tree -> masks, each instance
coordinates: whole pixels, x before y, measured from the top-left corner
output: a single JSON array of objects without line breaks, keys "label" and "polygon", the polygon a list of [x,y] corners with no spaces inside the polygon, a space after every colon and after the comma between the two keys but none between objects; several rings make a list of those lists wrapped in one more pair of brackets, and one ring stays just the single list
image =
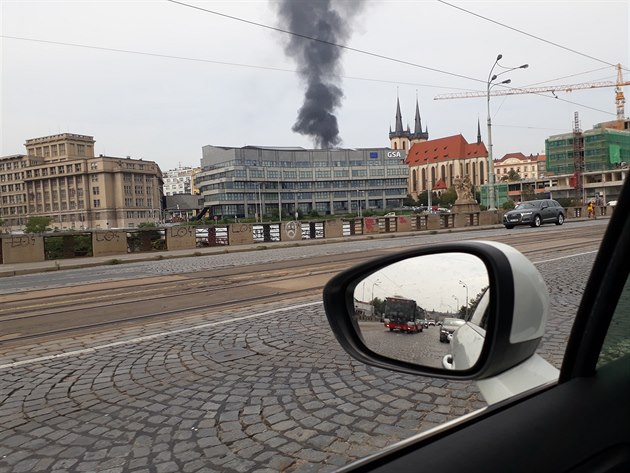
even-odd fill
[{"label": "tree", "polygon": [[506,200],[508,201],[503,202],[502,206],[503,210],[509,211],[510,210],[514,209],[515,205],[514,201],[510,200]]},{"label": "tree", "polygon": [[49,230],[48,226],[50,225],[52,219],[49,217],[29,217],[24,230],[26,234],[27,233],[41,233]]},{"label": "tree", "polygon": [[384,314],[385,310],[385,301],[386,300],[375,297],[371,302],[372,305],[374,309],[374,315],[378,316],[382,316]]},{"label": "tree", "polygon": [[440,197],[439,200],[439,204],[444,207],[448,207],[453,205],[457,199],[457,195],[456,191],[454,187],[450,187],[450,188],[443,192]]},{"label": "tree", "polygon": [[524,185],[521,195],[521,200],[524,201],[535,200],[537,197],[531,185],[526,185],[525,187]]},{"label": "tree", "polygon": [[507,175],[509,181],[517,181],[521,180],[521,178],[518,172],[511,168]]},{"label": "tree", "polygon": [[413,198],[414,197],[410,194],[407,194],[403,201],[403,205],[409,207],[414,207],[419,205],[417,200]]}]

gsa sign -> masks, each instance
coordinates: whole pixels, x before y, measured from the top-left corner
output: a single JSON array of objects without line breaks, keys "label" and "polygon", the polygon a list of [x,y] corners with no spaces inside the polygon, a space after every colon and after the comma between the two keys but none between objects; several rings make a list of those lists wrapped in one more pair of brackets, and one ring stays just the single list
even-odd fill
[{"label": "gsa sign", "polygon": [[401,158],[403,157],[400,151],[390,151],[387,153],[387,157],[390,158]]}]

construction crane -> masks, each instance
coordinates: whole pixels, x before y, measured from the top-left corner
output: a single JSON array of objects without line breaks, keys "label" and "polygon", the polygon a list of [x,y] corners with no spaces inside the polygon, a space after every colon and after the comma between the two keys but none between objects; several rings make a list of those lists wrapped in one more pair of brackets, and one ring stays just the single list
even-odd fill
[{"label": "construction crane", "polygon": [[[569,92],[577,90],[611,87],[615,87],[615,93],[616,111],[617,119],[623,120],[625,116],[625,100],[622,87],[630,85],[630,81],[623,81],[622,70],[621,64],[617,64],[617,82],[608,81],[583,83],[567,85],[553,85],[540,87],[524,88],[510,88],[492,91],[488,95],[495,96],[501,96],[523,94],[553,92]],[[486,97],[489,92],[481,91],[466,92],[437,95],[434,100],[465,98]]]}]

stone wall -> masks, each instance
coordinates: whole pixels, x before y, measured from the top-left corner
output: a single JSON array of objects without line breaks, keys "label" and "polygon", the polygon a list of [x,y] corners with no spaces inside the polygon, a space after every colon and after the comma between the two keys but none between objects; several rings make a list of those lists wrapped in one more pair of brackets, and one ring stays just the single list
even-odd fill
[{"label": "stone wall", "polygon": [[94,231],[92,234],[92,242],[93,256],[107,256],[118,255],[127,253],[127,234],[125,231],[113,230],[107,231]]},{"label": "stone wall", "polygon": [[25,234],[23,235],[12,235],[8,237],[3,237],[1,242],[2,244],[2,253],[3,263],[8,264],[24,263],[45,261],[44,244],[43,236],[32,234]]}]

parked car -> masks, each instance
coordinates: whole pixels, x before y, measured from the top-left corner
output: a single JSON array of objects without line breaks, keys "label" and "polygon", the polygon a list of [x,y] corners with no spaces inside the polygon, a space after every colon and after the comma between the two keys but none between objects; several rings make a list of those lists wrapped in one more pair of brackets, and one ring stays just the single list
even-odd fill
[{"label": "parked car", "polygon": [[538,227],[545,223],[554,223],[561,226],[564,222],[565,216],[564,208],[556,201],[552,199],[543,199],[541,200],[526,201],[519,204],[512,210],[505,213],[503,217],[503,224],[507,229],[511,229],[518,225],[529,225],[533,227]]},{"label": "parked car", "polygon": [[441,327],[440,326],[439,340],[441,343],[445,343],[450,342],[450,335],[462,325],[466,323],[466,321],[462,319],[454,318],[445,318]]},{"label": "parked car", "polygon": [[[553,368],[535,352],[543,336],[550,305],[548,290],[536,266],[513,247],[496,242],[478,241],[433,245],[388,255],[354,267],[332,278],[325,287],[323,296],[327,318],[337,339],[346,351],[359,360],[378,367],[426,377],[474,381],[488,402],[488,406],[405,440],[345,467],[340,471],[417,471],[421,464],[423,471],[459,472],[463,471],[574,472],[630,472],[630,260],[630,178],[626,178],[617,208],[609,222],[576,314],[560,370]],[[422,268],[428,262],[434,265],[438,262],[465,272],[468,287],[488,287],[472,316],[454,335],[449,366],[434,367],[429,357],[426,362],[416,356],[427,348],[419,344],[418,353],[390,355],[361,338],[360,327],[354,323],[348,302],[362,280],[404,265]],[[460,275],[446,272],[441,282],[447,291],[458,288]],[[407,272],[400,282],[406,286],[415,280]],[[461,263],[464,256],[474,257],[477,263]],[[427,279],[420,279],[415,287],[420,293]],[[444,294],[435,294],[431,302],[439,303]],[[479,268],[485,269],[485,279],[479,275]],[[561,317],[570,316],[567,309]],[[417,294],[418,301],[426,294]]]}]

